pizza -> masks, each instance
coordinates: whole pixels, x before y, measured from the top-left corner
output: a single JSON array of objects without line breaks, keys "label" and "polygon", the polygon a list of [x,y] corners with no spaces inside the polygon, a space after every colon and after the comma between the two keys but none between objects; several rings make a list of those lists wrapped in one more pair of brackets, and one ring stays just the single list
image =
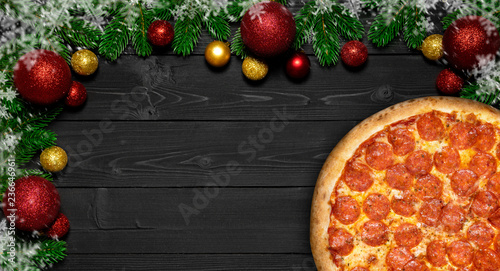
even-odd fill
[{"label": "pizza", "polygon": [[442,270],[473,271],[500,271],[500,111],[481,103],[455,97],[427,97],[399,103],[375,114],[354,127],[337,145],[329,155],[318,177],[312,201],[310,239],[313,256],[318,270],[366,271],[371,270],[409,271]]}]

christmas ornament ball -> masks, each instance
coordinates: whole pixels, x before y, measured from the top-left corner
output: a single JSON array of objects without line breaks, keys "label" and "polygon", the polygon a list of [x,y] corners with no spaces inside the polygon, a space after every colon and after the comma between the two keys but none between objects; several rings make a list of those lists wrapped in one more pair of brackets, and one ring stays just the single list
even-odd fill
[{"label": "christmas ornament ball", "polygon": [[231,51],[228,45],[225,43],[221,41],[214,41],[210,43],[206,46],[205,53],[205,58],[206,60],[211,66],[216,67],[222,67],[226,65],[229,61],[231,56]]},{"label": "christmas ornament ball", "polygon": [[71,71],[65,60],[61,56],[54,52],[42,49],[38,49],[29,52],[22,56],[15,65],[14,70],[14,83],[17,90],[23,99],[34,104],[41,105],[50,105],[65,97],[67,94],[71,85]]},{"label": "christmas ornament ball", "polygon": [[66,152],[61,148],[57,146],[53,146],[43,150],[40,156],[40,162],[43,168],[48,171],[51,172],[58,172],[62,170],[66,166],[68,159]]},{"label": "christmas ornament ball", "polygon": [[365,63],[368,57],[368,51],[366,46],[361,42],[356,40],[352,40],[352,41],[347,42],[342,48],[340,53],[342,61],[348,66],[352,67],[356,67],[360,66]]},{"label": "christmas ornament ball", "polygon": [[147,31],[147,36],[152,45],[159,46],[164,46],[168,45],[173,41],[174,35],[174,29],[172,25],[167,21],[163,20],[157,20],[150,24]]},{"label": "christmas ornament ball", "polygon": [[65,104],[68,106],[72,107],[76,107],[80,106],[85,102],[87,97],[87,93],[86,89],[82,83],[75,81],[73,81],[68,94],[65,99]]},{"label": "christmas ornament ball", "polygon": [[63,213],[59,213],[55,221],[46,232],[46,235],[53,239],[59,239],[65,236],[68,232],[70,228],[70,224],[68,219]]},{"label": "christmas ornament ball", "polygon": [[438,90],[445,94],[452,95],[457,93],[462,89],[464,82],[464,80],[454,72],[451,69],[447,68],[440,72],[437,78],[436,83]]},{"label": "christmas ornament ball", "polygon": [[442,43],[443,39],[443,36],[439,34],[434,34],[429,36],[422,42],[421,49],[423,54],[427,59],[432,60],[437,60],[441,59],[444,53],[443,52],[443,47]]},{"label": "christmas ornament ball", "polygon": [[480,16],[466,16],[455,21],[447,28],[443,36],[443,47],[445,57],[451,65],[458,69],[470,70],[474,68],[479,68],[489,62],[494,60],[497,53],[500,47],[500,37],[498,31],[492,22],[485,18]]},{"label": "christmas ornament ball", "polygon": [[286,64],[286,71],[287,75],[294,79],[301,79],[305,77],[309,73],[311,64],[309,59],[307,55],[303,52],[295,52],[288,60]]},{"label": "christmas ornament ball", "polygon": [[3,199],[3,212],[7,218],[15,213],[15,227],[20,230],[27,231],[40,231],[50,226],[55,221],[60,209],[60,197],[54,185],[44,178],[36,176],[27,176],[16,180],[13,186],[15,190],[11,194],[8,189]]},{"label": "christmas ornament ball", "polygon": [[262,60],[260,60],[256,58],[248,56],[244,60],[242,64],[242,71],[243,73],[248,79],[256,81],[262,79],[267,75],[268,71],[268,65]]},{"label": "christmas ornament ball", "polygon": [[76,52],[72,55],[71,61],[71,65],[73,69],[77,74],[87,76],[92,74],[97,70],[99,62],[97,57],[92,51],[85,49],[83,49]]},{"label": "christmas ornament ball", "polygon": [[276,2],[265,1],[256,4],[249,9],[244,15],[241,22],[241,35],[243,42],[248,49],[257,56],[265,58],[277,56],[287,51],[295,38],[296,30],[296,25],[292,13],[284,6]]}]

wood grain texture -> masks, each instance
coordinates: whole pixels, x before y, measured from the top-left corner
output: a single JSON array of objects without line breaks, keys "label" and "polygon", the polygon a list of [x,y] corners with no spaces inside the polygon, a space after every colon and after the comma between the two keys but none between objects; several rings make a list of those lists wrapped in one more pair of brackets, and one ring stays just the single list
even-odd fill
[{"label": "wood grain texture", "polygon": [[287,78],[281,64],[276,63],[272,66],[267,78],[258,82],[248,82],[241,73],[241,60],[233,58],[227,68],[221,71],[216,71],[208,67],[203,57],[196,56],[185,59],[174,56],[154,56],[144,59],[134,56],[123,56],[115,63],[102,62],[98,71],[92,78],[78,78],[85,86],[88,92],[87,104],[79,111],[65,112],[58,117],[62,120],[100,120],[104,119],[123,120],[266,120],[272,117],[274,109],[286,106],[291,113],[297,115],[297,120],[361,120],[378,111],[396,103],[413,98],[438,94],[435,85],[435,80],[443,66],[426,62],[421,55],[411,56],[370,56],[365,66],[355,72],[340,64],[331,68],[320,68],[317,63],[313,62],[310,76],[304,82],[296,83]]}]

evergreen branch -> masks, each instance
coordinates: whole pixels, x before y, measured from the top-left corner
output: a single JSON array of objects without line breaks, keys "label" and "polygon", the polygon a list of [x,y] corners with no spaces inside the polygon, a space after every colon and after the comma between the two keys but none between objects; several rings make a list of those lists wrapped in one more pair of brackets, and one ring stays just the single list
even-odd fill
[{"label": "evergreen branch", "polygon": [[445,16],[442,20],[443,30],[445,30],[456,20],[457,20],[461,13],[460,10],[457,10]]},{"label": "evergreen branch", "polygon": [[350,40],[356,40],[361,39],[364,33],[364,28],[361,22],[350,13],[349,10],[338,4],[334,4],[336,5],[332,5],[332,12],[336,19],[337,25],[337,31],[344,37]]},{"label": "evergreen branch", "polygon": [[365,8],[366,7],[372,9],[378,8],[382,4],[383,0],[363,0]]},{"label": "evergreen branch", "polygon": [[323,14],[317,14],[314,27],[314,34],[312,42],[314,52],[322,66],[332,65],[337,63],[340,50],[339,39],[337,31],[330,14],[327,13]]},{"label": "evergreen branch", "polygon": [[87,22],[79,18],[75,18],[70,21],[70,26],[60,26],[57,31],[60,36],[66,41],[80,47],[86,47],[90,49],[96,48],[98,46],[101,34],[98,28]]},{"label": "evergreen branch", "polygon": [[22,136],[20,141],[16,147],[15,154],[17,164],[21,165],[26,163],[30,161],[37,152],[44,149],[54,145],[56,140],[56,134],[50,131],[43,129],[36,129],[28,131],[22,133]]},{"label": "evergreen branch", "polygon": [[130,35],[129,30],[125,21],[125,16],[118,14],[112,20],[110,24],[106,27],[99,46],[99,53],[104,56],[108,59],[112,61],[116,60],[121,54],[125,48],[128,44],[130,39]]},{"label": "evergreen branch", "polygon": [[500,89],[495,89],[495,91],[491,92],[484,92],[479,91],[481,87],[480,86],[480,85],[476,83],[477,84],[472,84],[465,86],[462,90],[460,94],[460,97],[469,99],[481,102],[490,105],[499,97],[500,93]]},{"label": "evergreen branch", "polygon": [[37,250],[37,254],[32,257],[31,259],[37,266],[42,267],[50,266],[51,265],[62,260],[66,255],[66,241],[57,241],[46,238],[43,238],[37,242],[39,242],[39,247]]},{"label": "evergreen branch", "polygon": [[404,22],[404,10],[407,3],[404,3],[395,14],[387,13],[382,13],[376,16],[375,20],[372,24],[369,30],[368,37],[370,40],[378,46],[386,46],[389,42],[393,40],[401,30],[403,26]]},{"label": "evergreen branch", "polygon": [[427,34],[425,24],[425,17],[423,11],[419,10],[417,6],[412,7],[408,7],[406,10],[406,21],[404,29],[404,38],[407,43],[407,47],[415,49],[421,45]]},{"label": "evergreen branch", "polygon": [[296,34],[295,39],[293,43],[293,47],[297,50],[301,48],[311,37],[312,31],[314,27],[315,22],[315,18],[314,14],[316,5],[315,0],[306,3],[300,10],[295,17],[296,25]]},{"label": "evergreen branch", "polygon": [[149,56],[152,52],[152,45],[148,42],[147,33],[147,27],[151,24],[153,19],[150,12],[148,10],[144,9],[141,3],[138,3],[137,6],[139,10],[139,15],[136,21],[136,25],[134,30],[132,33],[132,43],[134,48],[136,52],[139,56]]},{"label": "evergreen branch", "polygon": [[235,1],[231,1],[227,8],[228,10],[227,12],[229,16],[228,16],[231,22],[236,22],[242,19],[243,14],[242,14],[244,9],[243,6],[243,2],[244,4],[245,0],[233,0]]},{"label": "evergreen branch", "polygon": [[238,28],[231,42],[230,46],[232,53],[234,53],[236,55],[241,57],[241,59],[242,59],[246,58],[249,54],[248,50],[244,44],[241,35],[241,28]]},{"label": "evergreen branch", "polygon": [[219,17],[221,16],[216,16],[210,15],[209,17],[204,20],[203,21],[204,24],[206,28],[210,34],[214,39],[221,40],[227,40],[231,34],[229,23],[226,21],[225,16]]},{"label": "evergreen branch", "polygon": [[178,20],[175,24],[174,29],[174,39],[172,43],[173,51],[178,54],[185,56],[190,54],[193,50],[198,41],[200,35],[201,29],[201,25],[202,21],[199,12],[193,18],[189,18],[189,16],[185,16],[182,20]]},{"label": "evergreen branch", "polygon": [[275,0],[275,2],[277,2],[285,6],[288,4],[287,1],[288,0]]}]

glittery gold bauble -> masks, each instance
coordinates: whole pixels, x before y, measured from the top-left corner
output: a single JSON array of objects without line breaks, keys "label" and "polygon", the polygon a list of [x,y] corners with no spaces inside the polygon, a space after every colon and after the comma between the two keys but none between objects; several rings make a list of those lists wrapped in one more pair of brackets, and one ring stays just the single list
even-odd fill
[{"label": "glittery gold bauble", "polygon": [[51,172],[57,172],[62,170],[66,166],[68,159],[66,152],[61,148],[57,146],[53,146],[48,148],[47,148],[41,153],[40,158],[40,162],[43,168],[48,171]]},{"label": "glittery gold bauble", "polygon": [[229,46],[225,43],[221,41],[214,41],[210,43],[206,46],[205,53],[205,58],[208,63],[212,66],[217,67],[222,67],[228,63],[230,59],[231,55],[231,52]]},{"label": "glittery gold bauble", "polygon": [[249,56],[244,59],[242,66],[242,71],[243,73],[248,79],[253,80],[260,80],[264,78],[267,74],[268,72],[268,65],[263,61]]},{"label": "glittery gold bauble", "polygon": [[78,51],[74,53],[71,59],[71,65],[74,71],[79,74],[82,75],[90,75],[94,73],[97,69],[98,67],[98,58],[92,51],[84,49]]},{"label": "glittery gold bauble", "polygon": [[443,48],[442,44],[443,36],[439,34],[435,34],[428,36],[423,42],[421,48],[422,52],[427,59],[432,60],[437,60],[443,57]]}]

